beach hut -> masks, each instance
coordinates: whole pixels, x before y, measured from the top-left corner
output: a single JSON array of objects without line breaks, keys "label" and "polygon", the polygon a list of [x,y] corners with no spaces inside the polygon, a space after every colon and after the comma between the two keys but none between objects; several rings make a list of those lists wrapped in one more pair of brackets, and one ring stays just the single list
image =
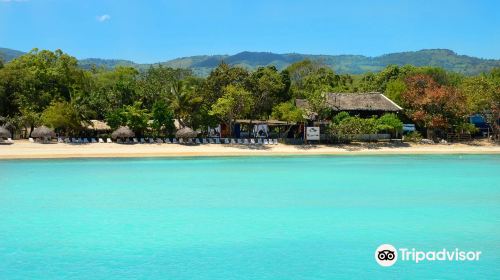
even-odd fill
[{"label": "beach hut", "polygon": [[113,139],[127,139],[135,136],[135,134],[129,127],[125,126],[121,126],[112,133],[111,135]]},{"label": "beach hut", "polygon": [[6,128],[2,126],[0,126],[0,139],[6,138],[5,139],[11,138],[11,132]]},{"label": "beach hut", "polygon": [[[9,139],[12,137],[11,134],[11,132],[6,128],[2,126],[0,126],[0,143],[11,143]],[[7,139],[8,141],[9,142],[5,142],[4,139]]]},{"label": "beach hut", "polygon": [[186,139],[189,138],[193,138],[197,137],[198,134],[199,133],[188,127],[183,127],[185,128],[179,129],[176,133],[176,137],[178,138],[182,138]]},{"label": "beach hut", "polygon": [[55,132],[51,129],[45,126],[39,126],[41,127],[36,127],[31,133],[31,137],[35,138],[42,139],[42,143],[44,143],[48,142],[51,138],[56,137],[56,136]]}]

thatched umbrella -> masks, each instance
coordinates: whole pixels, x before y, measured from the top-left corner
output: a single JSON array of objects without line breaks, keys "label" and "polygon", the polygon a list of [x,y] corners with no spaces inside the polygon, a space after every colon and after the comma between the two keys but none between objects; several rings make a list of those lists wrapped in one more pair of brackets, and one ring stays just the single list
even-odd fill
[{"label": "thatched umbrella", "polygon": [[0,126],[0,138],[11,138],[11,132],[9,130],[2,126]]},{"label": "thatched umbrella", "polygon": [[176,137],[179,138],[193,138],[197,136],[198,134],[198,132],[197,132],[192,129],[188,127],[183,127],[185,128],[179,129],[176,133]]},{"label": "thatched umbrella", "polygon": [[135,135],[135,134],[129,127],[125,126],[121,126],[112,133],[111,135],[113,139],[121,138],[125,138],[134,137]]},{"label": "thatched umbrella", "polygon": [[36,128],[32,131],[31,136],[35,138],[47,138],[56,137],[56,135],[54,131],[49,128],[45,126],[41,126]]}]

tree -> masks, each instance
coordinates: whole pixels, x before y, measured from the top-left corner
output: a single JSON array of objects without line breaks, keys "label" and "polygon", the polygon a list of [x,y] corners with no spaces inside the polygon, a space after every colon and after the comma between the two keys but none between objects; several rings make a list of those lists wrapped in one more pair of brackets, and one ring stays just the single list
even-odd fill
[{"label": "tree", "polygon": [[304,122],[305,120],[304,115],[304,111],[296,106],[293,102],[284,102],[277,105],[273,108],[272,117],[277,120],[285,121],[290,123],[283,135],[288,135],[290,130],[295,123]]},{"label": "tree", "polygon": [[377,119],[377,130],[380,131],[387,131],[397,136],[398,133],[402,132],[403,128],[403,122],[398,118],[396,114],[391,113],[387,113]]},{"label": "tree", "polygon": [[237,86],[243,88],[247,88],[249,74],[247,70],[243,68],[239,67],[233,67],[227,64],[222,61],[209,75],[206,79],[204,83],[202,92],[204,101],[210,104],[214,104],[223,94],[225,86],[226,87],[229,85]]},{"label": "tree", "polygon": [[285,88],[285,84],[282,79],[282,77],[274,66],[267,67],[260,67],[249,76],[251,91],[254,97],[255,105],[253,114],[255,118],[267,118],[271,114],[273,106],[279,102],[285,101],[282,95]]},{"label": "tree", "polygon": [[152,127],[154,130],[156,135],[167,134],[165,133],[171,134],[175,128],[174,121],[174,117],[173,113],[167,104],[163,101],[157,101],[153,104],[152,111],[152,118],[153,120]]},{"label": "tree", "polygon": [[53,101],[43,112],[41,116],[42,123],[50,127],[63,132],[68,133],[80,130],[82,126],[80,117],[76,109],[69,102],[65,101]]},{"label": "tree", "polygon": [[489,75],[485,75],[466,78],[459,88],[465,95],[467,99],[467,103],[471,112],[481,114],[488,123],[492,125],[495,138],[498,138],[500,129],[496,121],[500,116],[500,79],[496,80],[494,73],[498,70],[493,69]]},{"label": "tree", "polygon": [[150,116],[147,109],[142,109],[142,102],[136,102],[132,105],[125,106],[123,112],[123,116],[125,117],[127,126],[132,130],[140,135],[147,129]]},{"label": "tree", "polygon": [[198,93],[200,85],[200,79],[193,77],[189,77],[184,80],[177,80],[172,82],[170,95],[168,96],[168,100],[175,117],[179,122],[181,126],[191,126],[193,129],[194,119],[199,111],[203,101],[202,97]]},{"label": "tree", "polygon": [[434,131],[438,129],[446,129],[450,128],[454,125],[464,122],[468,114],[465,98],[461,92],[457,91],[454,87],[446,86],[442,86],[435,82],[430,76],[419,74],[410,77],[405,80],[406,90],[401,96],[403,104],[409,117],[420,126],[427,128],[427,137],[433,137]]},{"label": "tree", "polygon": [[212,115],[219,117],[219,119],[229,125],[230,131],[231,136],[233,123],[236,118],[242,118],[248,115],[252,108],[253,102],[251,93],[245,90],[244,88],[232,85],[228,85],[223,89],[224,94],[213,104],[210,113]]}]

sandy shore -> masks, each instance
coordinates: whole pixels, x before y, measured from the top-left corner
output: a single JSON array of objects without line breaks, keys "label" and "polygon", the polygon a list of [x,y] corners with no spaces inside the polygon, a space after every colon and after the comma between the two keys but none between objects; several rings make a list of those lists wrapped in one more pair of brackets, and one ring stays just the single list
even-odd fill
[{"label": "sandy shore", "polygon": [[500,146],[485,142],[480,142],[468,144],[434,145],[377,143],[373,144],[327,145],[286,145],[282,144],[276,145],[229,145],[217,144],[195,145],[159,144],[139,144],[131,145],[94,143],[96,144],[45,144],[31,143],[22,139],[10,145],[0,145],[0,159],[58,158],[101,157],[169,157],[192,156],[261,156],[284,155],[358,155],[381,154],[500,154]]}]

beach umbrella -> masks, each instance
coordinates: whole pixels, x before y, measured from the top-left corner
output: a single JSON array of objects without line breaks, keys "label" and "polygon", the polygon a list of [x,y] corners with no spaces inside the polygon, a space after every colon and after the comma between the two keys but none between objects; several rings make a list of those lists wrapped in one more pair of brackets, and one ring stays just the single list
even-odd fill
[{"label": "beach umbrella", "polygon": [[2,126],[0,126],[0,138],[10,138],[11,136],[11,132],[9,130]]},{"label": "beach umbrella", "polygon": [[113,139],[121,138],[125,138],[134,137],[135,135],[135,134],[129,127],[125,126],[121,126],[112,133],[111,135]]},{"label": "beach umbrella", "polygon": [[197,132],[192,129],[188,127],[183,127],[185,128],[179,129],[176,133],[176,137],[179,138],[193,138],[197,136],[198,134],[198,132]]},{"label": "beach umbrella", "polygon": [[41,126],[36,128],[32,131],[31,136],[35,138],[48,138],[55,137],[56,135],[54,131],[49,128],[45,126]]}]

